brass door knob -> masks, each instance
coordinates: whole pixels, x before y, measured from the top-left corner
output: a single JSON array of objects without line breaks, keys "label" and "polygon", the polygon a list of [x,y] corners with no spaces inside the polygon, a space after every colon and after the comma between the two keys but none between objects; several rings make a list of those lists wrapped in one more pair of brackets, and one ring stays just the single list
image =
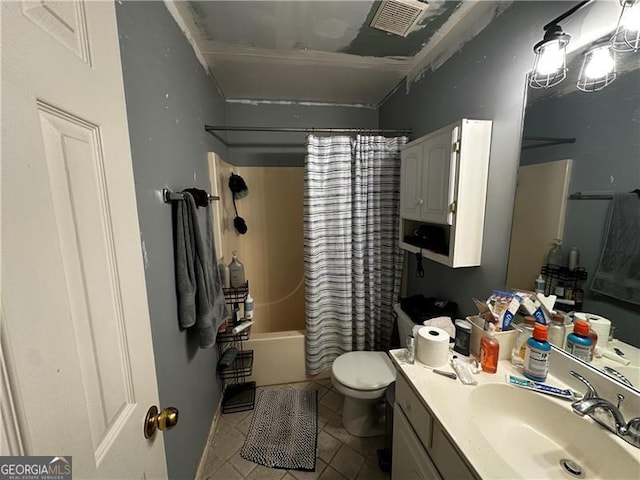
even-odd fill
[{"label": "brass door knob", "polygon": [[147,412],[144,423],[144,435],[147,439],[153,436],[156,430],[166,431],[172,429],[178,423],[179,415],[178,409],[174,407],[168,407],[159,412],[157,406],[151,406]]}]

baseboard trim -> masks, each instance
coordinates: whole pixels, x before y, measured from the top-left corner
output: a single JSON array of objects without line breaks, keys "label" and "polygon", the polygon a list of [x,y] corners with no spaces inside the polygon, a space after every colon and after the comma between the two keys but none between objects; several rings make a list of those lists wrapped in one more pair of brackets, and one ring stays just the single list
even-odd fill
[{"label": "baseboard trim", "polygon": [[195,477],[195,480],[204,480],[203,475],[203,470],[205,466],[207,457],[207,453],[209,452],[214,440],[216,429],[221,416],[222,411],[221,408],[222,405],[220,401],[215,412],[211,423],[209,432],[198,466]]}]

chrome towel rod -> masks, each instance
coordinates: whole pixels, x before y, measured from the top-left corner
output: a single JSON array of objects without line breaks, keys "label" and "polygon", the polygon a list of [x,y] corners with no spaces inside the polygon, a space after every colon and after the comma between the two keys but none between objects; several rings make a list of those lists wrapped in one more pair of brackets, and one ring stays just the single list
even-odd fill
[{"label": "chrome towel rod", "polygon": [[[184,195],[178,192],[174,192],[167,188],[163,188],[162,192],[163,196],[164,203],[170,203],[174,201],[180,201],[184,200]],[[220,197],[208,194],[209,201],[215,201],[220,200]]]},{"label": "chrome towel rod", "polygon": [[347,128],[331,127],[327,128],[301,127],[265,127],[243,126],[220,126],[204,125],[207,132],[217,131],[238,132],[254,132],[309,133],[357,133],[386,134],[409,135],[413,131],[410,129],[391,129],[369,128]]},{"label": "chrome towel rod", "polygon": [[594,193],[586,192],[575,192],[569,196],[569,200],[609,200],[613,199],[613,193],[607,192],[592,192]]}]

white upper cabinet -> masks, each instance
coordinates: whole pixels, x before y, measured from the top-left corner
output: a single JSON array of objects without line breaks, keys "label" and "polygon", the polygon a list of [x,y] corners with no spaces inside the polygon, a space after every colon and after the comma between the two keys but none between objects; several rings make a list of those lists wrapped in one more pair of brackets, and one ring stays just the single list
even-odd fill
[{"label": "white upper cabinet", "polygon": [[419,242],[405,241],[421,225],[440,226],[442,231],[434,236],[440,244],[439,248],[422,245],[422,256],[453,267],[480,266],[486,195],[492,121],[463,119],[455,123],[424,136],[405,145],[402,152],[401,179],[401,247],[413,252],[421,251]]},{"label": "white upper cabinet", "polygon": [[419,220],[421,217],[422,205],[425,201],[421,198],[422,184],[422,151],[423,145],[421,143],[410,147],[404,147],[401,156],[401,217],[410,219]]}]

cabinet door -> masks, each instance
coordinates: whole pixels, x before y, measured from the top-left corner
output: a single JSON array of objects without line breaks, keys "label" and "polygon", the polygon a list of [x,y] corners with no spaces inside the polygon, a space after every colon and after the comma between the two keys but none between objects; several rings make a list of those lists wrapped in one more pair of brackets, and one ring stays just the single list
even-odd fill
[{"label": "cabinet door", "polygon": [[420,220],[421,211],[421,207],[424,202],[421,195],[422,153],[423,144],[421,143],[403,149],[401,157],[401,194],[400,217],[413,220]]},{"label": "cabinet door", "polygon": [[394,411],[393,442],[392,475],[392,480],[441,480],[440,475],[416,436],[401,409],[396,407]]},{"label": "cabinet door", "polygon": [[453,194],[455,190],[455,165],[452,144],[452,131],[448,129],[443,129],[426,140],[423,144],[423,165],[421,190],[424,203],[420,220],[431,223],[452,225],[453,217],[450,213],[450,204],[453,200]]}]

